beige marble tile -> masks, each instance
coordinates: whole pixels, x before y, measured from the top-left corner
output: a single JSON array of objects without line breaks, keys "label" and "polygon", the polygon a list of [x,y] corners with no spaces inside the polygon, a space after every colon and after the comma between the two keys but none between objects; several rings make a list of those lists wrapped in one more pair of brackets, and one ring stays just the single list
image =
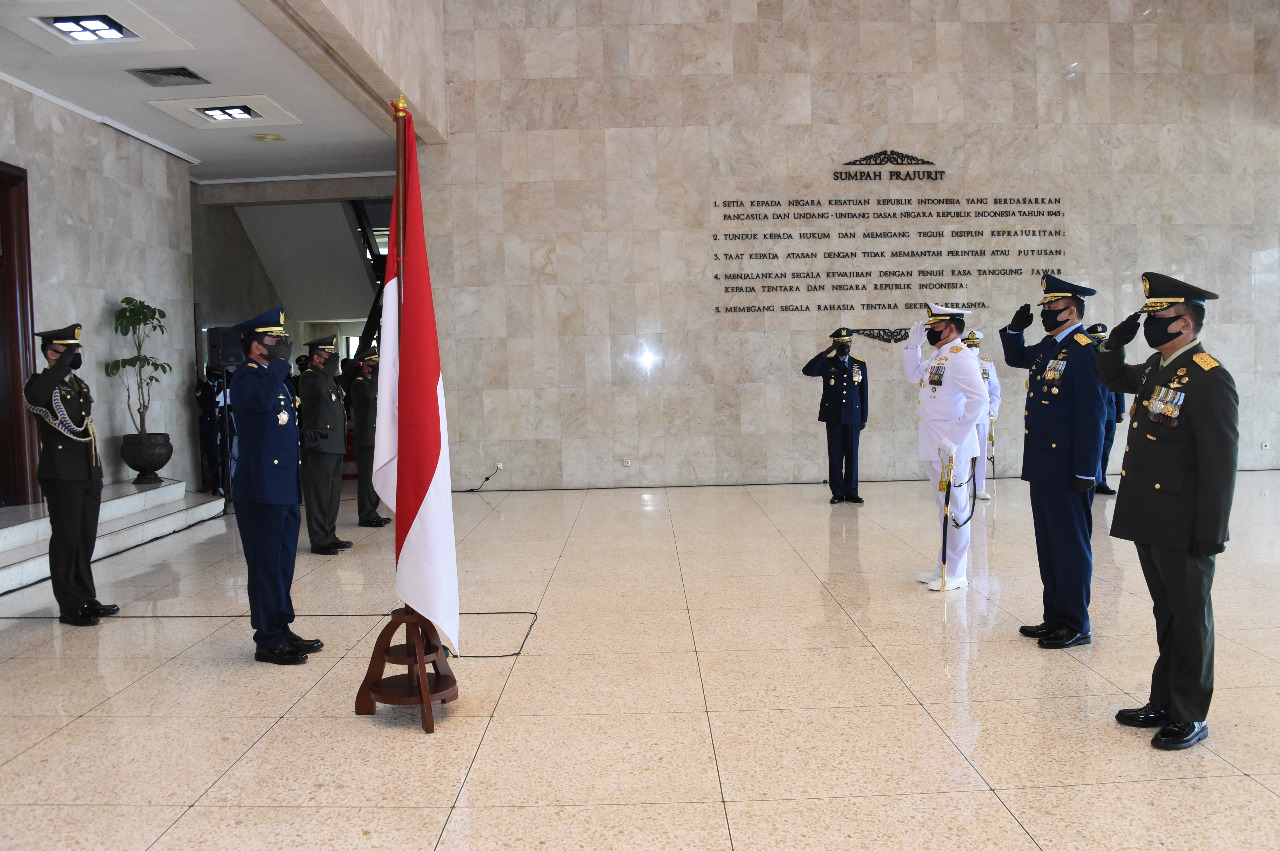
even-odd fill
[{"label": "beige marble tile", "polygon": [[1248,774],[1280,772],[1280,748],[1266,732],[1275,725],[1279,705],[1280,687],[1261,687],[1215,690],[1209,716],[1210,738],[1204,741],[1208,748],[1240,770]]},{"label": "beige marble tile", "polygon": [[1044,848],[1150,847],[1158,845],[1187,848],[1270,848],[1280,842],[1280,817],[1277,813],[1273,794],[1246,776],[1204,778],[1096,784],[1050,788],[1003,790],[997,793],[1029,834]]},{"label": "beige marble tile", "polygon": [[68,719],[83,714],[164,663],[164,656],[91,659],[67,659],[52,657],[19,658],[0,665],[0,677],[8,686],[0,692],[0,714],[57,716]]},{"label": "beige marble tile", "polygon": [[765,849],[769,848],[822,849],[837,847],[879,847],[889,843],[897,847],[960,849],[978,847],[994,849],[1033,849],[1037,846],[991,791],[882,795],[824,800],[731,802],[726,805],[735,849]]},{"label": "beige marble tile", "polygon": [[0,620],[0,658],[5,660],[29,651],[34,648],[51,642],[67,629],[73,629],[61,624],[54,618],[43,619],[5,618]]},{"label": "beige marble tile", "polygon": [[[1083,663],[1126,692],[1144,694],[1150,689],[1152,669],[1159,655],[1154,636],[1116,636],[1067,651]],[[1214,663],[1214,686],[1217,691],[1234,688],[1280,685],[1280,663],[1220,636],[1215,642]]]},{"label": "beige marble tile", "polygon": [[567,579],[557,574],[550,583],[538,612],[609,611],[684,610],[688,608],[683,587],[678,578],[647,580],[637,580],[625,578],[584,580]]},{"label": "beige marble tile", "polygon": [[[486,716],[492,714],[505,685],[515,659],[508,658],[451,658],[448,663],[459,685],[459,697],[447,704],[434,704],[433,713],[437,723],[450,716]],[[368,670],[369,658],[353,655],[340,661],[295,704],[288,710],[287,717],[350,718],[354,713],[354,700]],[[419,710],[416,706],[406,707],[378,704],[378,714],[397,721],[419,719]],[[404,667],[387,665],[384,669],[384,677],[404,673]]]},{"label": "beige marble tile", "polygon": [[423,733],[416,715],[412,719],[359,716],[348,718],[302,718],[281,720],[211,787],[200,803],[215,806],[241,806],[446,807],[452,804],[485,730],[486,718],[457,717],[437,726],[434,734]]},{"label": "beige marble tile", "polygon": [[630,653],[586,655],[561,654],[544,656],[526,655],[517,660],[495,715],[540,715],[698,712],[706,710],[698,660],[692,652],[665,652],[656,654]]},{"label": "beige marble tile", "polygon": [[[6,804],[155,805],[193,804],[228,767],[245,753],[273,722],[268,719],[132,718],[81,718],[0,767],[0,801]],[[94,778],[93,783],[84,783],[86,777]]]},{"label": "beige marble tile", "polygon": [[375,849],[398,849],[436,842],[449,814],[446,808],[403,807],[399,808],[297,807],[288,806],[250,807],[196,806],[186,811],[153,848],[160,849],[240,849],[248,847],[302,847],[324,849],[370,848]]},{"label": "beige marble tile", "polygon": [[866,646],[828,649],[793,649],[783,653],[762,654],[755,651],[700,652],[698,656],[707,708],[711,711],[742,711],[760,709],[836,708],[915,703],[915,698],[879,652]]},{"label": "beige marble tile", "polygon": [[1133,704],[1129,697],[1089,696],[960,704],[937,704],[927,707],[951,739],[994,789],[1037,786],[1058,786],[1090,783],[1236,775],[1237,770],[1201,745],[1177,754],[1176,760],[1150,746],[1151,731],[1126,727],[1113,720],[1116,710]]},{"label": "beige marble tile", "polygon": [[763,577],[740,576],[731,578],[692,576],[685,580],[685,588],[689,609],[753,609],[774,606],[785,608],[798,608],[821,605],[832,600],[824,585],[811,575],[797,574]]},{"label": "beige marble tile", "polygon": [[457,804],[461,807],[719,801],[720,795],[706,714],[700,713],[683,714],[535,716],[500,716],[493,718]]},{"label": "beige marble tile", "polygon": [[64,632],[52,641],[41,644],[24,654],[29,657],[54,656],[67,659],[144,657],[151,658],[177,655],[233,622],[228,618],[113,618],[103,618],[97,627]]},{"label": "beige marble tile", "polygon": [[890,794],[936,791],[964,791],[985,788],[982,780],[924,710],[917,705],[827,709],[714,713],[710,715],[725,799],[732,801],[851,796],[871,793]]},{"label": "beige marble tile", "polygon": [[693,642],[689,627],[689,613],[682,611],[660,611],[600,612],[577,611],[549,612],[539,615],[524,649],[524,654],[557,656],[564,654],[626,653],[641,650],[654,653],[693,651]]},{"label": "beige marble tile", "polygon": [[695,642],[699,651],[733,651],[751,647],[760,650],[787,650],[801,648],[830,648],[867,646],[867,640],[845,611],[835,604],[827,603],[803,608],[740,609],[736,610],[714,609],[692,610],[689,615],[693,625]]},{"label": "beige marble tile", "polygon": [[3,719],[3,734],[0,734],[0,764],[9,760],[63,727],[68,723],[67,718],[52,716],[46,717],[38,716],[26,717],[10,716]]},{"label": "beige marble tile", "polygon": [[29,849],[62,849],[76,847],[147,849],[185,812],[182,806],[125,806],[42,805],[38,806],[0,806],[0,846]]},{"label": "beige marble tile", "polygon": [[1227,629],[1218,631],[1219,637],[1225,638],[1250,649],[1257,653],[1274,660],[1280,661],[1280,628],[1262,628],[1258,629],[1238,630]]},{"label": "beige marble tile", "polygon": [[[307,638],[318,638],[325,643],[325,648],[314,654],[315,660],[325,665],[346,653],[371,634],[382,619],[376,616],[319,617],[299,615],[291,626],[295,633]],[[226,659],[252,659],[254,653],[253,630],[248,617],[236,619],[188,648],[181,654],[183,658]]]},{"label": "beige marble tile", "polygon": [[961,703],[989,700],[1018,700],[1027,698],[1088,695],[1119,695],[1121,689],[1067,654],[1043,650],[1034,641],[1025,639],[1021,642],[971,642],[935,648],[916,645],[885,646],[882,650],[884,657],[920,701],[924,703],[950,702]]},{"label": "beige marble tile", "polygon": [[550,849],[620,847],[638,849],[728,849],[730,844],[721,804],[680,803],[603,806],[471,807],[453,809],[438,848],[454,850],[530,845]]}]

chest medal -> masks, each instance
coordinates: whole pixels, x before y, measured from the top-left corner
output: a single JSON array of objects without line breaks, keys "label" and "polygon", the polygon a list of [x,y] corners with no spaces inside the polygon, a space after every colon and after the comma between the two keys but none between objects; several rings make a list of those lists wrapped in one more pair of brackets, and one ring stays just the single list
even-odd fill
[{"label": "chest medal", "polygon": [[277,418],[279,424],[283,426],[288,424],[289,420],[289,416],[287,411],[282,410],[278,413]]}]

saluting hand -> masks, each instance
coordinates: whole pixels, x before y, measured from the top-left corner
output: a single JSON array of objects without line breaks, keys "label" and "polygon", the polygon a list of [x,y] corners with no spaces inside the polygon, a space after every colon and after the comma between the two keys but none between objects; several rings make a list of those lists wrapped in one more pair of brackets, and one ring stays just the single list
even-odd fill
[{"label": "saluting hand", "polygon": [[1105,344],[1108,351],[1113,351],[1123,347],[1133,340],[1137,336],[1141,314],[1139,310],[1133,313],[1113,328]]},{"label": "saluting hand", "polygon": [[916,321],[912,325],[908,335],[907,342],[907,346],[918,348],[922,345],[926,338],[926,330],[923,321]]},{"label": "saluting hand", "polygon": [[59,355],[56,362],[60,365],[69,368],[73,368],[72,363],[80,348],[79,344],[71,344],[66,346],[64,350]]},{"label": "saluting hand", "polygon": [[1016,333],[1020,333],[1030,326],[1033,320],[1030,304],[1023,304],[1015,313],[1008,326],[1009,330]]}]

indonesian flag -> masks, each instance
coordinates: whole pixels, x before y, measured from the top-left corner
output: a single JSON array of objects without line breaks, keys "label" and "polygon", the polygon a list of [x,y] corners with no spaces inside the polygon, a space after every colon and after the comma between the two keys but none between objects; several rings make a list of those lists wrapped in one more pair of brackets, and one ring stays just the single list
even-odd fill
[{"label": "indonesian flag", "polygon": [[[396,515],[396,592],[405,603],[431,621],[457,651],[460,614],[444,389],[425,240],[414,131],[411,116],[407,116],[405,169],[406,227],[403,249],[403,279],[389,279],[384,288],[379,370],[380,374],[373,480],[376,491]],[[394,275],[402,246],[393,226],[387,262],[388,275]],[[393,201],[392,222],[398,221],[394,205]]]}]

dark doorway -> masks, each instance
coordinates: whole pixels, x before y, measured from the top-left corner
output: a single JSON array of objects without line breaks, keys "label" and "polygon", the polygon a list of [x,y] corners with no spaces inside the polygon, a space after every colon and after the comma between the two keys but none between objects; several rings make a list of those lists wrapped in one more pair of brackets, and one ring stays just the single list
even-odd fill
[{"label": "dark doorway", "polygon": [[39,501],[35,477],[37,449],[34,425],[24,407],[22,388],[36,361],[32,322],[31,277],[26,171],[0,162],[0,432],[8,437],[0,442],[0,506],[31,504]]}]

